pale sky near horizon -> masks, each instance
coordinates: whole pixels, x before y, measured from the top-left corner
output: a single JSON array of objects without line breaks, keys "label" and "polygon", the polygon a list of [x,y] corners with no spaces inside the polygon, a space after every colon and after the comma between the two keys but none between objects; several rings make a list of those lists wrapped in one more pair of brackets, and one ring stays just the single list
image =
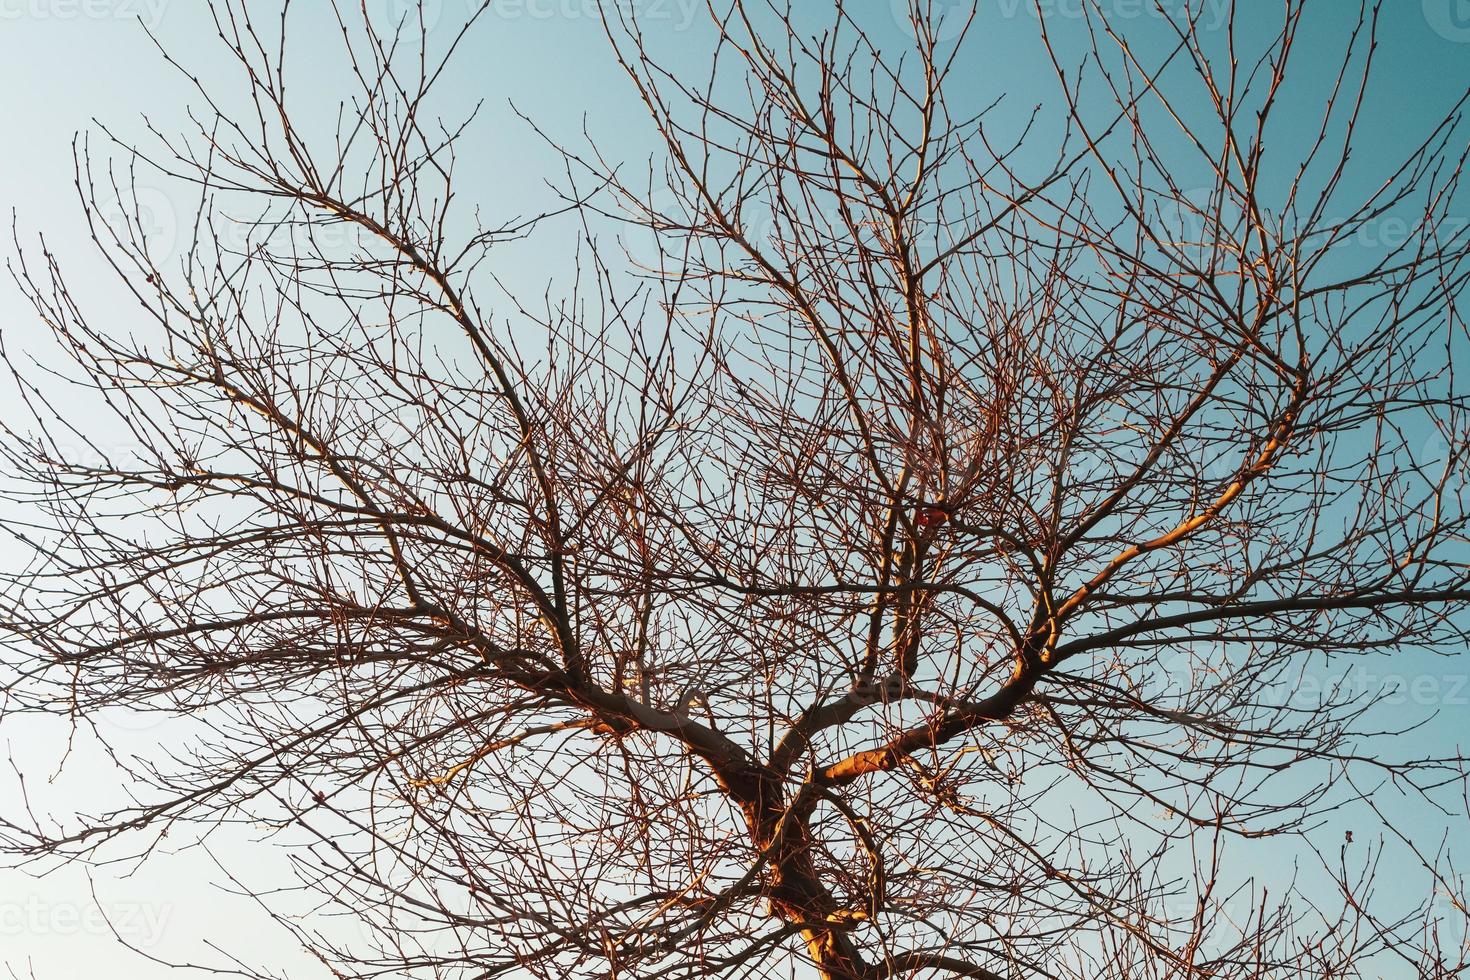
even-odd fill
[{"label": "pale sky near horizon", "polygon": [[[73,134],[89,131],[100,147],[98,119],[125,140],[145,140],[144,115],[165,133],[182,129],[191,93],[158,55],[138,21],[145,21],[169,50],[209,80],[222,64],[203,0],[0,0],[0,206],[15,215],[19,237],[31,243],[39,232],[83,282],[82,293],[102,307],[112,294],[89,242],[72,185]],[[220,892],[223,876],[210,854],[196,849],[152,861],[134,874],[128,865],[96,870],[96,901],[84,870],[70,867],[42,880],[0,867],[0,972],[51,980],[100,976],[147,980],[181,976],[179,972],[119,948],[95,909],[98,903],[133,944],[166,959],[223,962],[209,942],[297,980],[326,976],[249,902]],[[456,115],[483,98],[486,112],[466,142],[461,162],[487,203],[511,215],[546,197],[541,178],[552,158],[508,108],[509,101],[553,131],[575,138],[583,123],[609,157],[640,161],[650,152],[645,119],[611,57],[591,0],[505,0],[496,4],[459,56],[455,85],[444,94],[446,115]],[[1390,158],[1470,87],[1470,0],[1389,0],[1376,85],[1359,140],[1366,154]],[[959,75],[994,88],[997,76],[1027,104],[1054,90],[1054,80],[1037,41],[1031,0],[997,0],[983,6]],[[59,761],[65,727],[28,722],[0,727],[0,749],[24,771],[29,789],[59,805],[81,800],[111,775],[104,759],[88,758],[50,789],[44,785]],[[1470,688],[1465,688],[1466,663],[1417,663],[1403,680],[1429,677],[1436,693],[1424,707],[1442,710],[1428,737],[1455,737],[1470,727]],[[698,68],[704,0],[634,0],[651,32],[686,37],[690,69]],[[285,871],[284,855],[250,842],[245,828],[220,836],[214,849],[227,866],[260,884]],[[7,278],[0,280],[0,328],[13,351],[42,336],[33,313]],[[145,182],[143,202],[162,237],[183,235],[188,200],[161,182]],[[1101,0],[1124,30],[1148,32],[1147,0]],[[440,40],[461,20],[470,0],[424,0]],[[297,38],[327,37],[322,0],[296,1]],[[113,734],[127,744],[169,739],[173,722],[132,725],[120,718]],[[547,276],[540,267],[556,258],[530,249],[509,260],[518,276]],[[1042,6],[1064,32],[1076,27],[1077,0],[1044,0]],[[328,94],[346,83],[327,62],[304,68],[304,77]],[[408,0],[366,0],[370,14],[386,25],[409,6]],[[0,768],[0,817],[10,815],[17,783]],[[880,24],[891,0],[871,0]],[[888,14],[886,27],[898,36],[902,19]],[[0,247],[9,260],[17,251],[7,239]],[[274,10],[280,0],[259,0],[261,10]],[[1425,815],[1425,834],[1442,829]],[[964,7],[958,0],[946,0],[936,8]]]}]

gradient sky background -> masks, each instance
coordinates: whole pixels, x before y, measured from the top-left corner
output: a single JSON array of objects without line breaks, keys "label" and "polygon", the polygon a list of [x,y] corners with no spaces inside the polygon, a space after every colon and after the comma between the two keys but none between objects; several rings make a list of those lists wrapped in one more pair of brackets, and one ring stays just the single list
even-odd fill
[{"label": "gradient sky background", "polygon": [[[107,311],[114,286],[101,274],[72,185],[72,137],[104,123],[125,141],[146,138],[143,115],[165,134],[186,128],[187,87],[159,56],[137,21],[147,21],[167,48],[204,79],[229,85],[203,0],[0,0],[0,204],[13,209],[22,240],[42,232],[72,272],[82,298]],[[442,111],[453,117],[483,98],[486,110],[462,147],[460,181],[497,218],[549,201],[542,178],[555,159],[510,111],[510,100],[549,131],[574,140],[584,122],[607,158],[644,162],[651,148],[646,119],[612,60],[591,0],[512,0],[496,3],[462,52],[450,84],[439,90]],[[164,958],[218,962],[206,939],[298,979],[322,975],[252,904],[215,887],[223,878],[208,852],[196,848],[134,869],[126,864],[95,871],[96,898],[133,942]],[[1376,158],[1386,163],[1426,129],[1470,86],[1470,0],[1388,0],[1376,83],[1359,142],[1369,171]],[[180,974],[119,949],[95,914],[87,874],[67,868],[43,881],[0,869],[0,963],[22,977],[31,966],[40,980],[102,975],[150,980]],[[1014,92],[1017,110],[1054,98],[1055,82],[1040,46],[1030,0],[994,0],[983,5],[955,81],[975,84],[975,95]],[[106,759],[81,749],[63,780],[43,786],[60,758],[66,727],[28,722],[0,726],[0,741],[26,774],[28,789],[58,805],[85,800],[110,777]],[[1378,670],[1379,681],[1396,672],[1428,694],[1409,699],[1415,710],[1440,709],[1440,717],[1411,744],[1444,752],[1470,720],[1465,661],[1408,658]],[[703,49],[703,0],[636,0],[647,30],[699,71]],[[500,275],[518,277],[533,294],[565,265],[565,252],[551,238],[508,253]],[[264,884],[283,871],[282,856],[271,847],[251,846],[244,828],[210,844],[224,862]],[[158,180],[144,180],[141,200],[161,241],[180,241],[188,200]],[[0,284],[0,328],[11,351],[24,350],[43,336],[32,312],[8,280]],[[299,54],[333,42],[324,0],[298,0],[292,23]],[[301,58],[295,82],[330,102],[347,86],[334,58]],[[1160,28],[1144,0],[1100,0],[1116,27],[1139,39]],[[118,718],[110,722],[124,745],[169,738],[188,722]],[[462,20],[471,0],[424,0],[441,43]],[[1313,36],[1334,37],[1352,20],[1357,5],[1331,0],[1320,4]],[[1321,98],[1330,82],[1331,59],[1313,51],[1299,63],[1307,96]],[[1048,20],[1066,40],[1079,41],[1078,0],[1047,0]],[[886,0],[864,0],[874,28],[898,39],[905,28]],[[368,14],[388,26],[409,6],[404,0],[366,0]],[[1443,831],[1431,813],[1415,812],[1404,817],[1428,837]],[[0,773],[0,798],[9,814],[17,781]],[[1342,827],[1325,828],[1322,839],[1335,849]],[[1252,13],[1277,9],[1269,0],[1248,0]],[[1205,24],[1219,23],[1222,0],[1205,12]],[[251,0],[251,9],[274,10],[277,0]],[[1263,849],[1260,864],[1291,856]],[[968,6],[951,0],[938,8]]]}]

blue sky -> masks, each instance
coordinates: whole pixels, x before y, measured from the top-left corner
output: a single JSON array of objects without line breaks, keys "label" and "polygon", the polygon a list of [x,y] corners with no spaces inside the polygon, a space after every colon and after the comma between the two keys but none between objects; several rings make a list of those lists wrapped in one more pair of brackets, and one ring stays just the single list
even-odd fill
[{"label": "blue sky", "polygon": [[[72,137],[103,122],[124,140],[146,139],[143,116],[164,133],[185,129],[189,92],[138,24],[144,20],[171,51],[207,81],[229,86],[203,0],[0,0],[0,203],[13,210],[23,240],[42,232],[73,273],[83,298],[103,308],[114,294],[92,251],[72,184]],[[442,112],[459,116],[482,99],[486,109],[462,148],[461,180],[493,216],[508,216],[549,200],[542,180],[554,158],[510,109],[510,104],[574,142],[584,124],[605,156],[639,165],[651,151],[647,122],[610,55],[592,0],[506,0],[496,3],[470,40],[440,94]],[[97,899],[129,939],[163,957],[200,960],[210,955],[201,940],[244,947],[257,961],[282,967],[294,978],[318,975],[251,904],[218,891],[219,872],[209,852],[196,848],[132,873],[128,864],[95,872]],[[1395,158],[1470,85],[1470,0],[1390,0],[1384,20],[1379,67],[1360,142],[1366,172]],[[119,950],[95,913],[87,876],[71,868],[42,881],[0,869],[0,962],[23,976],[29,962],[40,979],[108,975],[149,980],[178,974]],[[954,81],[975,87],[975,97],[1006,91],[1021,111],[1054,92],[1054,80],[1039,44],[1031,0],[996,0],[983,6]],[[43,785],[59,760],[65,728],[29,723],[0,727],[0,740],[27,773],[29,789],[60,803],[85,800],[110,773],[105,759],[84,752],[52,789]],[[1400,673],[1430,694],[1409,698],[1414,708],[1443,710],[1436,736],[1463,732],[1470,710],[1463,663],[1410,661],[1406,668],[1382,667],[1379,677]],[[703,0],[619,0],[636,3],[649,33],[692,73],[701,68]],[[331,26],[322,1],[297,2],[292,27],[305,52],[295,84],[328,104],[347,86],[336,58],[309,55],[314,38],[330,51]],[[156,233],[166,241],[181,241],[190,204],[176,188],[145,178],[142,199]],[[283,867],[279,853],[250,843],[248,827],[211,843],[222,859],[266,881]],[[550,236],[509,256],[503,273],[529,280],[553,279],[565,254]],[[0,283],[0,327],[13,351],[42,336],[30,309],[8,282]],[[1114,24],[1131,37],[1146,38],[1162,26],[1143,0],[1102,0]],[[1332,66],[1324,43],[1298,64],[1308,102],[1324,95]],[[424,0],[436,42],[447,42],[471,0]],[[1079,0],[1044,0],[1042,7],[1065,44],[1080,42]],[[175,722],[136,724],[119,717],[109,722],[125,745],[169,737]],[[1332,37],[1346,28],[1351,3],[1320,3],[1311,37]],[[887,0],[871,0],[862,16],[896,39],[904,27]],[[403,0],[365,0],[368,13],[386,26],[407,8]],[[1428,835],[1438,828],[1428,813],[1408,815]],[[1225,9],[1219,0],[1204,13],[1205,23],[1218,23]],[[13,780],[0,776],[0,797],[14,789]],[[948,0],[935,8],[959,9],[966,5]],[[1274,6],[1261,0],[1251,15]],[[815,17],[826,4],[811,0]]]}]

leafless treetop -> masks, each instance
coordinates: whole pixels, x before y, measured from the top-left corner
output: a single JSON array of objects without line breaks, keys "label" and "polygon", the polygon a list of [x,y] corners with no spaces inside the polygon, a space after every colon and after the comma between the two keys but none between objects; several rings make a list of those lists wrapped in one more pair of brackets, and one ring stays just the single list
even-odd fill
[{"label": "leafless treetop", "polygon": [[[131,765],[136,803],[67,820],[6,810],[7,844],[29,860],[151,850],[162,833],[250,819],[300,849],[301,885],[372,927],[372,942],[341,942],[280,916],[340,977],[687,977],[1062,978],[1347,977],[1382,962],[1437,978],[1466,973],[1466,949],[1434,931],[1437,911],[1367,901],[1379,847],[1398,847],[1463,914],[1463,886],[1445,855],[1405,839],[1320,849],[1319,888],[1229,869],[1242,839],[1301,833],[1344,804],[1371,812],[1383,783],[1464,812],[1462,758],[1403,759],[1362,691],[1305,688],[1330,662],[1465,648],[1466,406],[1451,356],[1465,347],[1464,102],[1384,172],[1355,165],[1380,11],[1363,10],[1332,74],[1298,62],[1320,4],[1283,0],[1268,30],[1163,18],[1167,43],[1142,45],[1086,4],[1090,53],[1077,64],[1040,19],[1057,88],[978,103],[965,67],[985,50],[918,3],[901,46],[839,0],[813,12],[727,0],[711,7],[701,76],[678,72],[636,18],[606,6],[607,42],[661,141],[651,167],[623,161],[535,119],[504,139],[547,140],[564,162],[555,206],[499,222],[460,205],[462,121],[436,115],[436,86],[469,33],[375,30],[361,9],[336,5],[349,71],[334,125],[289,98],[291,21],[214,0],[215,21],[240,86],[216,94],[181,67],[199,129],[99,157],[79,143],[77,184],[101,249],[151,325],[135,335],[77,300],[51,251],[21,235],[13,275],[71,359],[75,397],[5,346],[31,417],[5,421],[10,531],[35,557],[3,579],[4,713],[92,716],[121,707],[192,714],[203,734]],[[199,208],[188,247],[173,261],[155,256],[135,211],[104,223],[96,206],[145,171],[191,189]],[[495,260],[519,238],[579,228],[554,290],[502,280]],[[77,404],[96,405],[136,438],[131,452],[95,445]],[[1364,228],[1407,214],[1411,233],[1378,249],[1356,244]],[[641,229],[658,249],[623,248]]]}]

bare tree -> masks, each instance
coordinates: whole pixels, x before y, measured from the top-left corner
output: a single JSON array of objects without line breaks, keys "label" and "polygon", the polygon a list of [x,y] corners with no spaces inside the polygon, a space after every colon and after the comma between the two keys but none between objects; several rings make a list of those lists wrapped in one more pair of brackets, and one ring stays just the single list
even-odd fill
[{"label": "bare tree", "polygon": [[[654,167],[636,167],[531,121],[524,138],[557,147],[559,205],[496,224],[459,205],[456,143],[468,124],[433,115],[435,87],[466,33],[436,48],[414,17],[385,32],[345,4],[337,13],[353,86],[332,131],[287,96],[289,23],[215,0],[215,23],[243,85],[223,95],[194,84],[199,130],[104,167],[80,144],[77,181],[99,246],[152,325],[135,338],[78,302],[49,250],[20,247],[12,273],[73,362],[74,397],[9,356],[31,418],[6,422],[11,532],[35,557],[4,580],[5,713],[90,717],[118,707],[193,714],[207,733],[131,767],[137,804],[69,819],[8,813],[9,848],[29,860],[81,859],[245,819],[301,845],[301,885],[373,927],[372,942],[331,942],[295,916],[280,916],[338,976],[575,977],[1078,978],[1347,977],[1392,961],[1427,978],[1465,975],[1468,954],[1442,921],[1465,910],[1453,854],[1385,824],[1338,848],[1302,835],[1337,808],[1380,809],[1385,786],[1465,811],[1462,755],[1401,760],[1375,693],[1308,685],[1333,663],[1464,648],[1467,405],[1452,363],[1464,344],[1463,102],[1385,173],[1353,166],[1380,12],[1363,10],[1331,76],[1297,64],[1309,3],[1283,0],[1272,28],[1205,30],[1186,14],[1158,20],[1169,42],[1142,44],[1087,4],[1088,56],[1073,57],[1040,20],[1059,88],[1034,115],[980,101],[954,74],[984,44],[941,41],[954,27],[917,2],[903,52],[836,0],[812,30],[790,9],[732,0],[710,8],[708,72],[681,77],[622,5],[604,8],[608,43],[663,142]],[[127,190],[138,167],[192,186],[200,204],[192,243],[177,262],[157,260],[134,212],[104,223],[96,202]],[[557,228],[577,235],[554,289],[506,283],[486,256]],[[1295,836],[1322,856],[1317,885],[1228,866],[1248,838]],[[1379,908],[1369,886],[1382,854],[1417,856],[1441,902]],[[142,448],[79,454],[82,403],[103,405]],[[1364,228],[1407,214],[1409,233],[1379,249],[1358,246]],[[1282,131],[1286,99],[1316,99],[1317,124]],[[624,250],[618,229],[655,235],[657,250]]]}]

